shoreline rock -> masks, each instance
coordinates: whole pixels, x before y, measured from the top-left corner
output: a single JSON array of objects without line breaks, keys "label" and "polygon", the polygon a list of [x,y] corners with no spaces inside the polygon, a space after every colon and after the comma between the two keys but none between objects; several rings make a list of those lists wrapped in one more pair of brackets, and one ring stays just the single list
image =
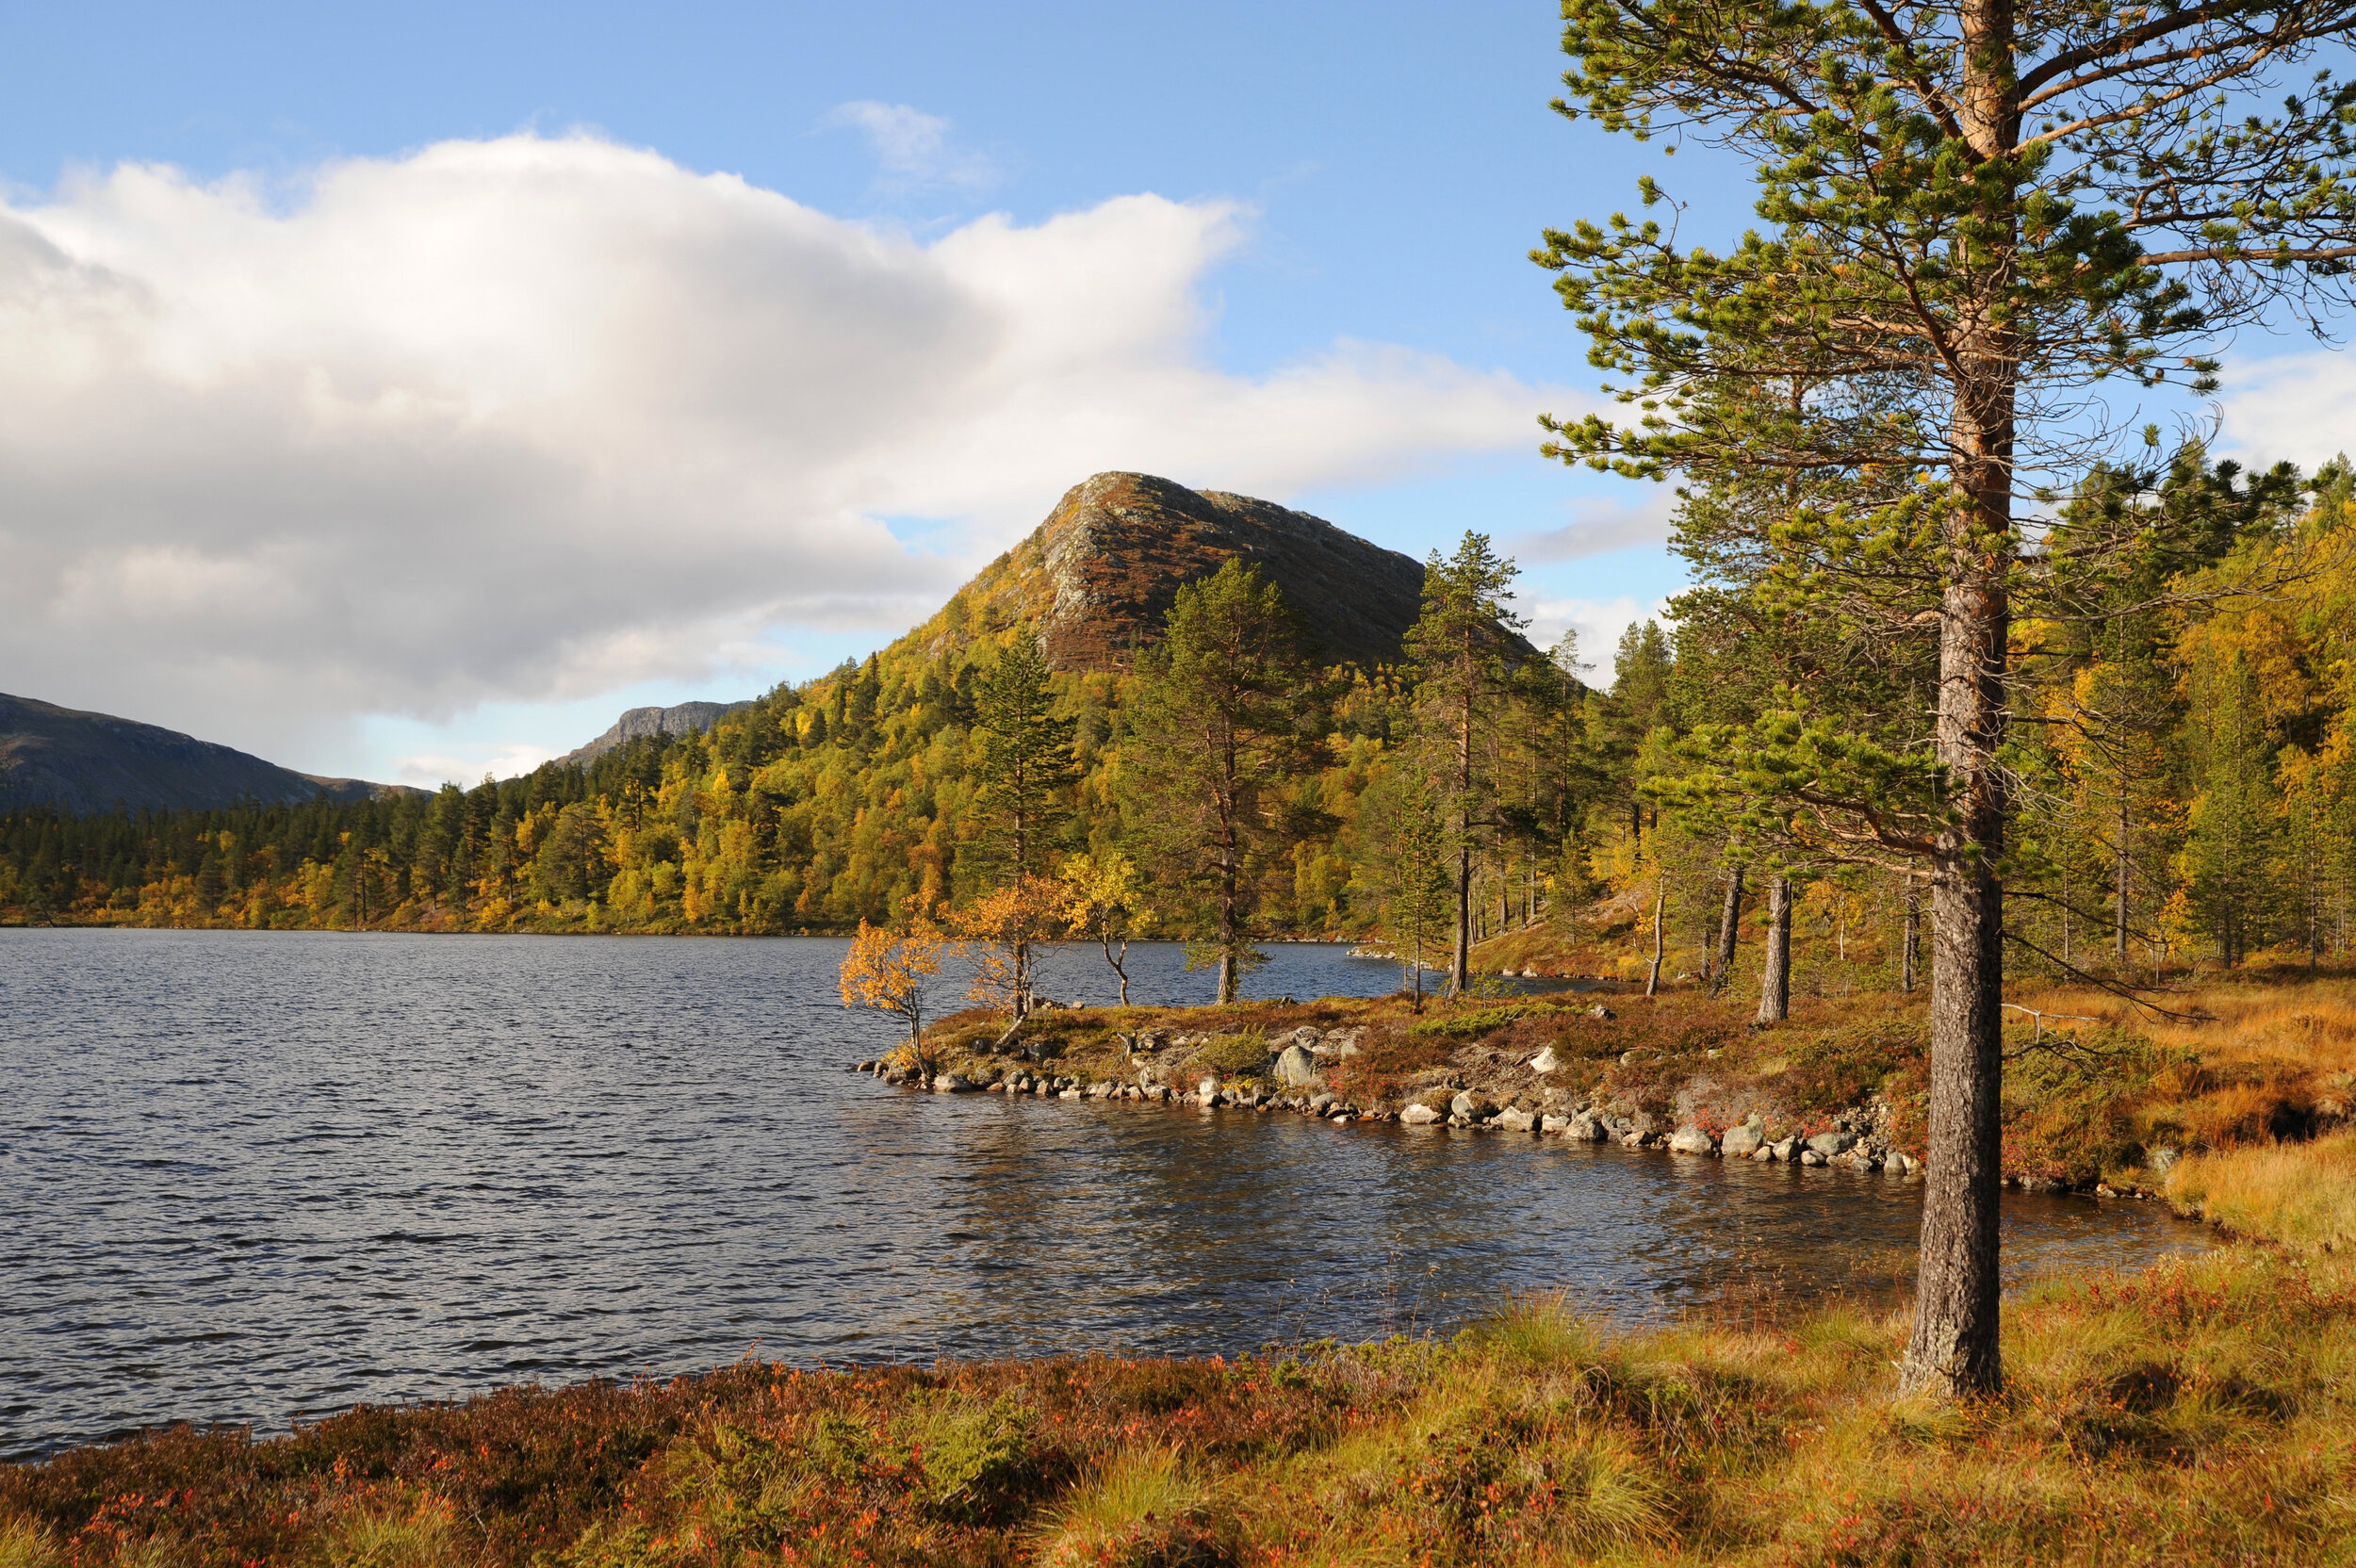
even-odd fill
[{"label": "shoreline rock", "polygon": [[[1612,1143],[1668,1155],[1772,1163],[1922,1180],[1925,1161],[1896,1144],[1897,1110],[1877,1094],[1857,1104],[1799,1116],[1760,1098],[1742,1081],[1714,1078],[1718,1051],[1693,1051],[1693,1074],[1681,1083],[1580,1076],[1581,1063],[1619,1051],[1616,1040],[1601,1053],[1583,1045],[1529,1047],[1479,1038],[1389,1081],[1360,1103],[1343,1090],[1360,1083],[1344,1064],[1362,1054],[1370,1029],[1387,1052],[1386,1023],[1273,1028],[1263,1035],[1216,1029],[1152,1027],[1116,1035],[1109,1059],[1099,1046],[1072,1059],[1079,1077],[1058,1070],[1057,1051],[1014,1056],[949,1047],[938,1073],[908,1068],[907,1048],[851,1065],[886,1084],[945,1096],[974,1093],[1080,1101],[1115,1101],[1265,1115],[1281,1111],[1347,1126],[1366,1121],[1522,1135],[1537,1146],[1549,1137],[1579,1144]],[[2141,1184],[2095,1183],[2082,1189],[2035,1169],[2004,1172],[2004,1184],[2026,1192],[2084,1192],[2096,1197],[2153,1198]],[[2152,1150],[2151,1167],[2163,1170],[2176,1150]]]},{"label": "shoreline rock", "polygon": [[[1788,1162],[1812,1168],[1836,1165],[1914,1179],[1923,1174],[1923,1162],[1899,1150],[1873,1147],[1848,1125],[1769,1142],[1758,1114],[1717,1135],[1694,1120],[1665,1129],[1643,1110],[1623,1116],[1591,1101],[1550,1111],[1516,1100],[1501,1104],[1486,1092],[1472,1088],[1432,1092],[1397,1107],[1354,1104],[1311,1076],[1305,1084],[1279,1084],[1274,1091],[1249,1078],[1230,1083],[1204,1072],[1190,1090],[1153,1081],[1152,1066],[1141,1066],[1137,1081],[1092,1080],[1036,1071],[1025,1066],[990,1070],[980,1081],[962,1070],[945,1070],[928,1078],[873,1058],[854,1067],[889,1084],[941,1095],[978,1093],[1079,1101],[1118,1101],[1266,1114],[1282,1110],[1343,1126],[1368,1120],[1418,1128],[1442,1125],[1469,1132],[1505,1132],[1591,1144],[1615,1140],[1628,1148],[1685,1156]],[[2008,1176],[2005,1184],[2030,1190],[2068,1190],[2032,1176]],[[1308,1055],[1309,1048],[1295,1040],[1275,1054],[1279,1062],[1290,1051]],[[1312,1087],[1318,1092],[1284,1094],[1281,1089]],[[1549,1091],[1549,1102],[1564,1097]]]}]

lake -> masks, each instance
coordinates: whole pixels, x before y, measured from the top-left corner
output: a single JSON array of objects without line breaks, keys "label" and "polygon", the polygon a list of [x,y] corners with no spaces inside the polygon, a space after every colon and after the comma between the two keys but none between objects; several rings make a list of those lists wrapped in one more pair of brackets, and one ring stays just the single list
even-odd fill
[{"label": "lake", "polygon": [[[251,1424],[265,1431],[358,1402],[451,1397],[510,1382],[695,1372],[751,1354],[801,1364],[1104,1351],[1208,1354],[1307,1339],[1445,1331],[1512,1291],[1565,1289],[1580,1304],[1631,1322],[1751,1286],[1888,1298],[1914,1243],[1918,1188],[1883,1175],[1688,1158],[1519,1137],[1137,1104],[911,1094],[843,1070],[892,1043],[888,1021],[844,1012],[834,990],[843,940],[444,937],[377,934],[0,930],[0,1155],[9,1223],[0,1234],[0,1453],[18,1459],[174,1419]],[[2147,1204],[2007,1194],[2009,1278],[2128,1266],[2206,1246],[2205,1233]],[[1399,985],[1398,970],[1326,945],[1277,945],[1249,988],[1258,995],[1381,994]],[[1211,980],[1159,945],[1132,955],[1137,1000],[1207,1000]],[[1109,1000],[1109,976],[1093,947],[1054,956],[1042,989],[1072,1000]]]}]

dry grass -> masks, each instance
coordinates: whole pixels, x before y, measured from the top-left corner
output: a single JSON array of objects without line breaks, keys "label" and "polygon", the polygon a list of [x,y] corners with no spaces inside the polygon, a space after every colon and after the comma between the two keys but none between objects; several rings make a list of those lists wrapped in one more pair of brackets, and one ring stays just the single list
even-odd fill
[{"label": "dry grass", "polygon": [[1144,1560],[1159,1562],[1217,1561],[1233,1554],[1219,1538],[1205,1503],[1207,1492],[1181,1449],[1164,1445],[1121,1447],[1069,1493],[1050,1515],[1036,1543],[1036,1560],[1045,1568],[1076,1568],[1080,1565]]},{"label": "dry grass", "polygon": [[2267,1238],[2304,1252],[2336,1251],[2356,1245],[2356,1133],[2341,1133],[2305,1144],[2272,1144],[2231,1149],[2186,1157],[2168,1172],[2165,1192],[2179,1210],[2239,1233]]},{"label": "dry grass", "polygon": [[[2132,1057],[2138,1078],[2113,1097],[2114,1142],[2127,1150],[2168,1149],[2209,1155],[2306,1141],[2342,1127],[2356,1110],[2356,981],[2341,976],[2311,977],[2293,972],[2252,975],[2151,997],[2176,1017],[2163,1017],[2106,993],[2076,988],[2023,996],[2022,1003],[2053,1013],[2086,1015],[2097,1022],[2057,1026],[2078,1031],[2060,1039],[2092,1047],[2075,1057],[2082,1065],[2104,1058],[2119,1078],[2119,1063]],[[2255,1155],[2239,1163],[2253,1173],[2270,1167]],[[2141,1178],[2141,1170],[2111,1170],[2120,1180]]]},{"label": "dry grass", "polygon": [[0,1474],[0,1564],[16,1568],[144,1563],[548,1564],[554,1568],[781,1563],[1284,1565],[1644,1563],[1668,1564],[2348,1562],[2356,1534],[2356,1265],[2241,1246],[2141,1275],[2050,1285],[2006,1310],[2007,1397],[1959,1409],[1911,1406],[1893,1397],[1905,1317],[1841,1307],[1745,1329],[1693,1320],[1646,1334],[1614,1335],[1552,1298],[1517,1301],[1462,1337],[1223,1363],[1074,1361],[816,1375],[749,1364],[694,1383],[600,1394],[520,1392],[454,1409],[355,1413],[277,1444],[192,1434],[124,1444]]},{"label": "dry grass", "polygon": [[2105,992],[2073,988],[2026,993],[2016,1000],[2046,1011],[2091,1016],[2110,1027],[2135,1030],[2159,1047],[2195,1054],[2215,1067],[2295,1065],[2302,1070],[2323,1074],[2356,1072],[2356,979],[2334,975],[2311,979],[2296,974],[2269,974],[2231,983],[2213,983],[2191,988],[2151,993],[2151,1001],[2178,1017],[2163,1016]]}]

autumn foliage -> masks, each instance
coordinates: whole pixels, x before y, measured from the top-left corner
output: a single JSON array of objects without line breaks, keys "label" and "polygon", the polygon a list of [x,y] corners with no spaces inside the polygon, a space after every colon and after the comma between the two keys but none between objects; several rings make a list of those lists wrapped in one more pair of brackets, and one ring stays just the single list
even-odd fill
[{"label": "autumn foliage", "polygon": [[939,928],[920,915],[897,932],[861,923],[840,971],[839,987],[843,1007],[871,1009],[897,1018],[907,1027],[910,1049],[921,1054],[928,985],[940,972],[946,945]]}]

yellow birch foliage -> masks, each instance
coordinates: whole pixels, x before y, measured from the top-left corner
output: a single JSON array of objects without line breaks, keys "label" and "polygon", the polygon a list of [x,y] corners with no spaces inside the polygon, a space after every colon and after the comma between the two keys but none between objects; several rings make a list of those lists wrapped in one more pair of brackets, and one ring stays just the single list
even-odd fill
[{"label": "yellow birch foliage", "polygon": [[941,932],[930,921],[918,917],[904,933],[875,926],[862,921],[839,974],[840,992],[844,1008],[861,1007],[897,1017],[907,1024],[911,1046],[921,1041],[927,982],[939,972],[946,946]]},{"label": "yellow birch foliage", "polygon": [[968,999],[1012,1013],[1023,1011],[1031,979],[1031,963],[1036,951],[1069,930],[1065,889],[1056,880],[1027,874],[956,911],[951,917],[974,970]]}]

